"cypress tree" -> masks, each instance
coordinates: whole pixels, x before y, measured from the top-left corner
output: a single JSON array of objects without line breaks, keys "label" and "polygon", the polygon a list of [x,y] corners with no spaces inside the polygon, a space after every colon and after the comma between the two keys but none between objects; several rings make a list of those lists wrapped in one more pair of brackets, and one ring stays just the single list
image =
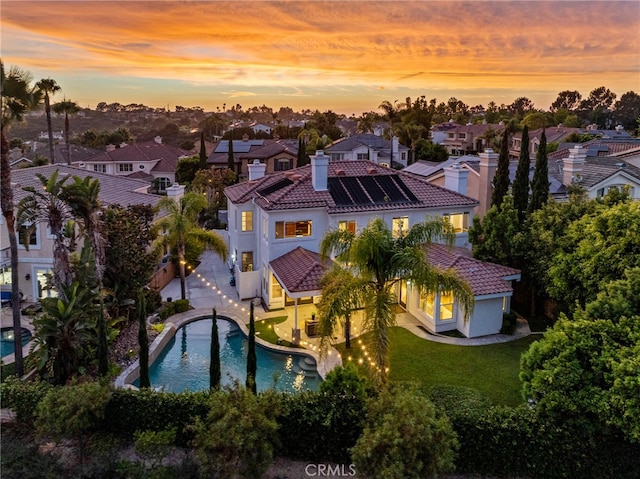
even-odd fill
[{"label": "cypress tree", "polygon": [[497,168],[493,182],[494,189],[492,196],[492,201],[491,206],[496,205],[500,210],[504,196],[508,193],[510,181],[509,178],[509,156],[508,151],[510,130],[508,125],[504,128]]},{"label": "cypress tree", "polygon": [[549,193],[548,168],[548,161],[546,149],[546,135],[545,130],[542,131],[539,148],[536,155],[536,159],[534,175],[532,181],[532,193],[528,208],[528,212],[531,213],[539,209],[545,204],[547,203]]},{"label": "cypress tree", "polygon": [[146,301],[144,291],[141,290],[139,294],[138,307],[138,316],[139,328],[138,332],[139,350],[140,382],[140,388],[148,388],[151,386],[149,372],[149,345],[146,324],[147,313],[146,310]]},{"label": "cypress tree", "polygon": [[246,387],[255,394],[257,393],[256,383],[257,361],[255,346],[255,333],[254,310],[253,300],[250,306],[249,334],[248,343],[247,368]]},{"label": "cypress tree", "polygon": [[221,375],[220,352],[220,348],[218,335],[217,318],[217,313],[215,307],[213,310],[211,334],[210,359],[210,366],[209,370],[210,374],[210,388],[211,390],[220,388]]},{"label": "cypress tree", "polygon": [[200,145],[199,160],[199,165],[201,169],[205,169],[207,166],[207,158],[206,147],[204,137],[204,130],[203,132],[202,130],[200,139],[201,143]]},{"label": "cypress tree", "polygon": [[513,196],[514,208],[517,212],[519,224],[522,225],[527,211],[529,196],[529,171],[530,167],[529,140],[528,126],[525,124],[522,134],[521,148],[518,165],[515,178],[512,189]]},{"label": "cypress tree", "polygon": [[233,172],[236,173],[235,168],[234,153],[233,148],[233,130],[232,128],[230,135],[228,143],[228,161],[227,168]]}]

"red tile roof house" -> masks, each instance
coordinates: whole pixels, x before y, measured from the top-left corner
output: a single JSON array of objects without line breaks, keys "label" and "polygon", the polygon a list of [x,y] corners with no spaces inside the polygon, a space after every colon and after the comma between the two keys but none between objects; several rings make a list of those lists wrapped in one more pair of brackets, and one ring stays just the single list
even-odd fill
[{"label": "red tile roof house", "polygon": [[324,151],[331,157],[332,161],[351,160],[368,160],[378,165],[386,167],[407,166],[409,148],[399,143],[398,138],[394,136],[391,141],[377,135],[371,134],[356,134],[335,141],[326,147]]},{"label": "red tile roof house", "polygon": [[329,263],[318,255],[320,242],[329,229],[343,228],[356,232],[362,229],[374,218],[381,217],[394,232],[405,229],[429,216],[449,217],[457,232],[456,249],[449,250],[436,247],[428,254],[436,264],[455,268],[467,278],[476,296],[476,305],[470,321],[466,324],[455,299],[443,291],[429,297],[411,289],[410,285],[401,285],[397,291],[399,303],[434,333],[457,329],[467,336],[472,337],[498,333],[501,327],[503,308],[509,308],[512,293],[511,281],[520,279],[519,271],[478,261],[463,255],[468,239],[465,226],[471,222],[477,201],[465,195],[431,184],[424,178],[362,160],[330,161],[330,157],[318,151],[311,159],[311,164],[293,170],[264,176],[262,165],[249,165],[249,181],[225,188],[229,209],[229,231],[230,263],[236,278],[236,289],[241,299],[260,297],[267,310],[319,302],[321,291],[319,282]]},{"label": "red tile roof house", "polygon": [[163,193],[167,188],[175,183],[175,174],[178,161],[183,158],[192,156],[191,152],[167,145],[162,143],[162,138],[158,136],[152,141],[131,144],[123,144],[119,149],[112,145],[107,145],[107,151],[73,164],[89,171],[144,180],[150,183],[154,182],[158,193]]}]

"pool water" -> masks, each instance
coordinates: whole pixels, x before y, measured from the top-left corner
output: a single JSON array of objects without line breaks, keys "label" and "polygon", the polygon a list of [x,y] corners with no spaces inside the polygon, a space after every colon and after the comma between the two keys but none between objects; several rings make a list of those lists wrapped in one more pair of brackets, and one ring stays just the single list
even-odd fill
[{"label": "pool water", "polygon": [[[13,328],[2,328],[0,331],[0,356],[5,357],[3,356],[9,355],[14,353],[14,337]],[[25,346],[31,339],[32,335],[30,331],[25,328],[22,328],[22,346]]]},{"label": "pool water", "polygon": [[[202,319],[187,324],[177,330],[174,337],[150,367],[150,380],[152,388],[161,388],[169,392],[208,390],[210,385],[209,374],[210,357],[211,319]],[[269,389],[292,392],[317,389],[321,380],[318,376],[314,361],[305,355],[297,355],[275,352],[256,344],[257,365],[256,384],[258,392]],[[235,379],[244,386],[246,378],[247,339],[237,325],[232,321],[218,317],[218,331],[220,348],[221,382],[223,386],[232,385]],[[135,381],[134,385],[139,386],[139,380]]]}]

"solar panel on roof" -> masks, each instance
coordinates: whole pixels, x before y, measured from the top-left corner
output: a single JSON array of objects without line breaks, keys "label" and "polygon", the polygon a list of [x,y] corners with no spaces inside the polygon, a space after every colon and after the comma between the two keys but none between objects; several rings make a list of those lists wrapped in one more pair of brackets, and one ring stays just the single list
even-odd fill
[{"label": "solar panel on roof", "polygon": [[388,197],[390,202],[406,202],[407,199],[399,188],[393,180],[391,176],[387,175],[382,175],[375,178],[377,182],[385,192]]},{"label": "solar panel on roof", "polygon": [[400,187],[405,194],[409,201],[413,202],[417,202],[418,200],[417,198],[402,180],[399,176],[395,175],[389,177]]},{"label": "solar panel on roof", "polygon": [[353,177],[344,177],[339,179],[345,188],[353,199],[355,204],[360,205],[371,204],[371,201],[363,189],[357,178]]},{"label": "solar panel on roof", "polygon": [[386,193],[380,187],[376,181],[374,177],[367,176],[359,177],[359,180],[364,189],[368,194],[374,203],[384,203],[389,201],[390,199]]},{"label": "solar panel on roof", "polygon": [[283,178],[275,183],[257,191],[261,196],[266,196],[279,190],[293,183],[293,181],[288,178]]},{"label": "solar panel on roof", "polygon": [[341,206],[354,205],[352,200],[345,189],[339,178],[328,178],[328,188],[331,195],[336,205]]}]

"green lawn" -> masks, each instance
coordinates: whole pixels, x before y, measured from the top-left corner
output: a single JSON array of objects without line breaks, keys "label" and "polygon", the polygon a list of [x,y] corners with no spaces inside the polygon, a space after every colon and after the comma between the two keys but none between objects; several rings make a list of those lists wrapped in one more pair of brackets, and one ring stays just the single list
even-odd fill
[{"label": "green lawn", "polygon": [[[445,385],[467,386],[483,393],[491,403],[514,406],[523,402],[519,377],[520,357],[537,338],[532,336],[505,343],[482,346],[457,346],[438,343],[420,338],[401,327],[390,328],[391,352],[390,379],[396,381],[420,381],[424,386]],[[354,340],[351,351],[347,352],[343,343],[337,347],[346,362],[348,355],[355,360],[359,359],[358,341]]]},{"label": "green lawn", "polygon": [[278,344],[283,346],[298,347],[288,341],[282,340],[278,341],[279,338],[273,328],[273,326],[285,322],[288,316],[278,316],[280,317],[268,318],[261,320],[255,321],[256,336],[265,341],[274,344]]}]

